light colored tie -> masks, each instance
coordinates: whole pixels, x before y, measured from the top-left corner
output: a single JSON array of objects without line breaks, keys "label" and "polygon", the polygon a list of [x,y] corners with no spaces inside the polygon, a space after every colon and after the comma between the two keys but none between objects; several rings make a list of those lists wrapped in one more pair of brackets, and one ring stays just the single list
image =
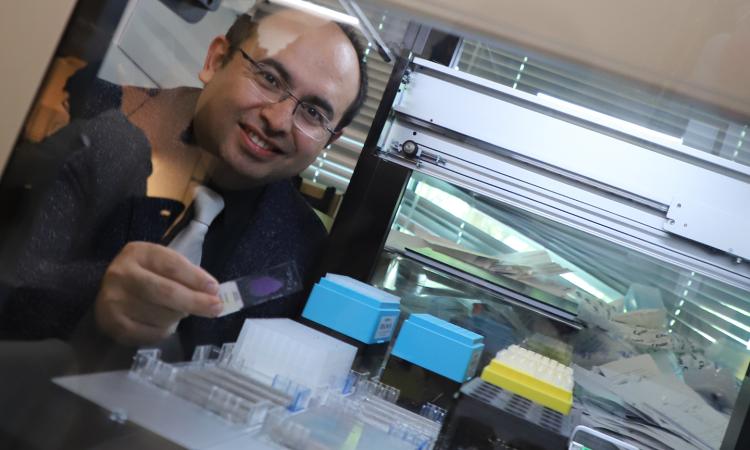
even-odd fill
[{"label": "light colored tie", "polygon": [[221,195],[204,186],[199,186],[195,189],[193,203],[193,217],[187,226],[180,231],[169,244],[168,247],[178,252],[188,258],[194,265],[200,265],[202,254],[204,240],[209,226],[224,207],[224,202]]}]

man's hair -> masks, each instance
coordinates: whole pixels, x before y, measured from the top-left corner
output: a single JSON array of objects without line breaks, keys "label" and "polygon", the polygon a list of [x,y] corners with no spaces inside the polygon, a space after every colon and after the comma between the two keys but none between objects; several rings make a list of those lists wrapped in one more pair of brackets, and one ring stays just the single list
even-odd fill
[{"label": "man's hair", "polygon": [[[358,36],[356,31],[351,25],[335,22],[336,24],[349,40],[356,53],[359,65],[359,88],[355,98],[344,113],[335,128],[336,132],[349,125],[357,114],[366,100],[368,84],[368,78],[366,68],[366,63],[365,46],[362,41]],[[230,49],[224,60],[224,65],[230,60],[233,54],[244,42],[255,34],[257,30],[258,22],[265,16],[257,13],[254,17],[247,14],[240,14],[225,35],[229,43]]]}]

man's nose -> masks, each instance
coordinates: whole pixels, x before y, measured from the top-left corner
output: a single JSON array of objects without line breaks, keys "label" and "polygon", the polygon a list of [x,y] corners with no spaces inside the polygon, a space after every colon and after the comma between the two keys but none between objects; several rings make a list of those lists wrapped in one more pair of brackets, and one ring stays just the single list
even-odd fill
[{"label": "man's nose", "polygon": [[294,99],[290,97],[281,101],[264,105],[261,109],[260,114],[268,128],[266,131],[269,135],[277,135],[285,133],[290,133],[293,125],[293,116],[296,103]]}]

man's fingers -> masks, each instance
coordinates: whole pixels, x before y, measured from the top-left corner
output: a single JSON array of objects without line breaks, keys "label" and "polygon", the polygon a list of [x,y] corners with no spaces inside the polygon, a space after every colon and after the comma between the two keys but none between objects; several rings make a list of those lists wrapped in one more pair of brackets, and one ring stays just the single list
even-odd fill
[{"label": "man's fingers", "polygon": [[134,269],[133,275],[136,282],[131,286],[136,287],[137,292],[132,292],[133,298],[138,298],[143,302],[149,303],[178,312],[208,317],[214,317],[221,312],[222,304],[217,296],[193,290],[179,283],[155,273],[139,267]]},{"label": "man's fingers", "polygon": [[127,314],[131,319],[142,324],[154,327],[167,329],[178,322],[182,319],[188,316],[188,314],[145,301],[138,299],[131,304]]},{"label": "man's fingers", "polygon": [[138,264],[145,269],[196,291],[201,291],[210,294],[216,294],[218,290],[218,284],[217,280],[201,268],[193,264],[182,255],[166,247],[160,245],[147,243],[139,243],[135,250]]},{"label": "man's fingers", "polygon": [[142,323],[122,315],[120,326],[120,335],[115,337],[118,342],[128,345],[150,345],[159,343],[168,337],[170,333],[169,327],[156,327]]},{"label": "man's fingers", "polygon": [[109,266],[104,276],[95,304],[95,315],[97,324],[101,330],[122,343],[144,344],[157,342],[167,337],[177,322],[183,317],[189,314],[215,318],[222,310],[222,304],[217,296],[218,282],[202,269],[193,265],[181,255],[163,246],[141,242],[134,242],[126,245]]},{"label": "man's fingers", "polygon": [[171,331],[169,326],[157,327],[140,322],[132,318],[126,313],[119,310],[116,304],[108,303],[97,300],[94,308],[95,312],[96,323],[100,330],[122,344],[129,345],[147,345],[157,343],[167,337]]}]

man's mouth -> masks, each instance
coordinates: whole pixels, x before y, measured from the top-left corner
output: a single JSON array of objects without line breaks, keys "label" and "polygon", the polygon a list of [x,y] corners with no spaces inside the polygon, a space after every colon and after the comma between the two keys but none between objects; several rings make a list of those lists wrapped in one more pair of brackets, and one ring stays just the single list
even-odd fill
[{"label": "man's mouth", "polygon": [[268,157],[276,154],[283,155],[283,152],[272,144],[264,139],[244,124],[240,124],[246,138],[245,142],[251,151],[258,156],[263,157]]}]

